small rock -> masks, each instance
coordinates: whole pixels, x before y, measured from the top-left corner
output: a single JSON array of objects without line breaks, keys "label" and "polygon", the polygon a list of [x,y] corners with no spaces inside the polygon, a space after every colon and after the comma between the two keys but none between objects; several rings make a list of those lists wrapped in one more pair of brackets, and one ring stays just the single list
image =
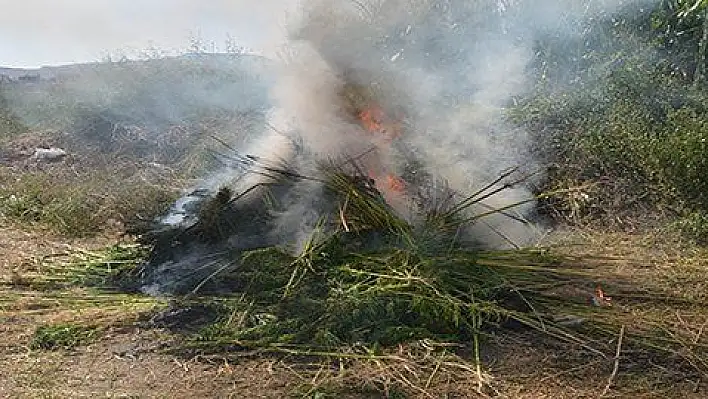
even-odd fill
[{"label": "small rock", "polygon": [[55,147],[49,148],[36,148],[32,156],[32,158],[40,162],[53,162],[62,160],[67,154],[65,150]]}]

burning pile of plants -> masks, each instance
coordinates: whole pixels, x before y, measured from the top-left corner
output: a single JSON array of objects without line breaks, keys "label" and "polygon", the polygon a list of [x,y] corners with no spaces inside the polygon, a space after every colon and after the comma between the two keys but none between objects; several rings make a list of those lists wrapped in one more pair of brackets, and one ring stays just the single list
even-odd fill
[{"label": "burning pile of plants", "polygon": [[[513,168],[465,196],[431,176],[415,157],[408,157],[402,174],[380,168],[380,150],[393,148],[406,129],[386,117],[382,108],[369,106],[349,114],[357,117],[364,135],[384,135],[383,146],[373,147],[356,157],[320,160],[309,175],[285,162],[252,155],[240,155],[234,148],[223,157],[244,168],[239,181],[250,182],[242,191],[224,186],[214,192],[195,192],[180,200],[158,228],[141,238],[154,249],[147,262],[139,270],[145,292],[159,293],[201,298],[219,294],[218,320],[199,331],[187,346],[202,353],[239,348],[253,348],[280,353],[387,362],[386,348],[403,343],[413,345],[427,342],[438,361],[459,365],[473,382],[487,381],[480,364],[480,342],[492,328],[513,326],[531,329],[608,359],[615,348],[610,344],[619,327],[617,311],[595,278],[572,262],[543,249],[494,249],[474,237],[475,227],[492,214],[523,224],[531,224],[515,210],[523,201],[500,207],[485,205],[487,200],[526,181],[528,177]],[[640,323],[623,338],[628,346],[648,346],[677,355],[700,367],[701,349],[686,350],[679,341],[665,340]],[[307,204],[314,224],[303,241],[284,241],[278,233],[282,222],[299,223],[285,217],[290,207],[302,204],[303,194],[314,190],[318,199]],[[614,293],[630,296],[638,293],[627,281],[606,281]],[[478,366],[470,368],[460,354],[471,349]]]},{"label": "burning pile of plants", "polygon": [[[394,240],[402,244],[451,250],[464,246],[484,247],[486,243],[475,235],[477,225],[483,225],[507,246],[517,246],[504,230],[485,223],[485,216],[501,217],[530,230],[535,227],[515,208],[535,200],[531,197],[495,207],[486,202],[526,182],[529,177],[517,169],[511,169],[470,197],[451,188],[445,179],[436,176],[406,141],[406,134],[415,127],[408,125],[403,111],[382,106],[372,85],[344,82],[337,93],[339,118],[350,125],[354,143],[333,154],[318,154],[297,141],[299,137],[286,133],[271,125],[267,126],[272,132],[256,144],[254,152],[245,154],[221,139],[214,138],[223,148],[213,154],[225,166],[220,176],[180,199],[153,230],[143,235],[144,241],[156,247],[146,269],[145,291],[184,292],[209,279],[212,289],[230,290],[228,285],[217,288],[223,257],[231,261],[245,251],[274,246],[292,254],[302,252],[315,241],[316,245],[341,236],[368,237],[364,241],[386,245]],[[424,235],[425,243],[413,243]]]}]

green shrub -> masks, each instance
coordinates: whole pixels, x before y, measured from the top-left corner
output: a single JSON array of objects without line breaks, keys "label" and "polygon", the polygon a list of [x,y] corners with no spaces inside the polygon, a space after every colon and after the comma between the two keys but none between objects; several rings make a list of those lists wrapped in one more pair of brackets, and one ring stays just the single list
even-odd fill
[{"label": "green shrub", "polygon": [[549,166],[547,180],[541,190],[576,187],[584,187],[582,204],[570,197],[578,193],[572,191],[555,200],[554,206],[565,216],[581,214],[593,218],[598,217],[672,213],[685,214],[700,210],[708,210],[708,142],[708,111],[704,104],[708,103],[708,95],[697,89],[688,89],[678,82],[636,64],[625,66],[619,70],[556,94],[540,90],[510,112],[511,119],[531,129],[535,140],[534,151]]},{"label": "green shrub", "polygon": [[564,195],[549,201],[557,214],[574,219],[622,219],[629,215],[687,215],[708,210],[707,148],[708,130],[708,93],[704,83],[696,80],[694,74],[704,56],[697,45],[703,33],[704,8],[693,2],[663,2],[639,7],[628,3],[626,11],[609,19],[588,21],[582,35],[570,39],[558,34],[538,37],[532,70],[535,88],[515,102],[509,113],[511,120],[530,129],[534,138],[533,153],[548,165],[547,180],[539,190],[578,187]]},{"label": "green shrub", "polygon": [[708,214],[703,212],[694,212],[680,218],[671,225],[686,237],[700,244],[708,244]]}]

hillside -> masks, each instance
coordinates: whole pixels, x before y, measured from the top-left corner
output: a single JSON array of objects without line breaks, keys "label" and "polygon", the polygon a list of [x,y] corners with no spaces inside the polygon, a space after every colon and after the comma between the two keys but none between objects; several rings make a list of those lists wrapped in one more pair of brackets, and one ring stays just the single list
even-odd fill
[{"label": "hillside", "polygon": [[212,53],[202,54],[185,54],[177,56],[148,60],[125,60],[112,63],[106,62],[96,62],[80,64],[71,64],[55,66],[44,66],[37,68],[24,68],[4,67],[0,64],[0,76],[4,76],[6,81],[20,81],[22,76],[35,77],[40,81],[57,79],[62,79],[87,73],[87,72],[100,70],[105,71],[116,68],[115,64],[150,65],[177,63],[182,62],[193,62],[205,66],[217,67],[236,66],[255,71],[266,69],[269,62],[260,56],[244,54]]}]

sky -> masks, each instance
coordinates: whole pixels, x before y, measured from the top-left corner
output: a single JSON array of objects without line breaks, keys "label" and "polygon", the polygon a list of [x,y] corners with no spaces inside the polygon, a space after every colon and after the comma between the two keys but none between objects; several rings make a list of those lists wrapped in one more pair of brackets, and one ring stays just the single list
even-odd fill
[{"label": "sky", "polygon": [[198,37],[205,42],[213,42],[219,50],[224,50],[229,35],[239,45],[259,52],[284,35],[285,17],[296,0],[57,0],[0,0],[0,66],[32,68],[48,65],[59,65],[71,63],[100,61],[108,55],[133,57],[142,51],[154,48],[167,53],[188,50],[191,38]]}]

